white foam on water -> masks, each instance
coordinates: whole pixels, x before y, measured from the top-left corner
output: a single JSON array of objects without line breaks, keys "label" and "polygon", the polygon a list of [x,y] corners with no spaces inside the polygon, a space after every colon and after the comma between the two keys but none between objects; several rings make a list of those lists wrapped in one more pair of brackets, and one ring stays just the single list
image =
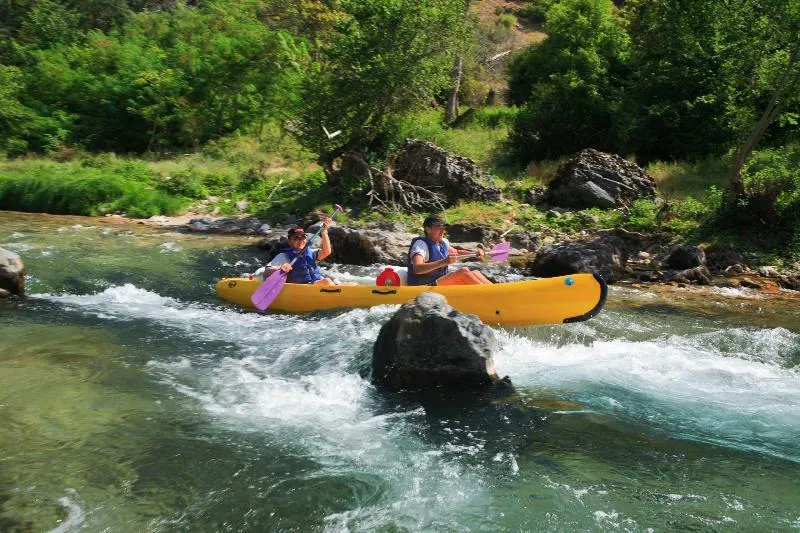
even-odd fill
[{"label": "white foam on water", "polygon": [[557,390],[559,394],[614,414],[632,418],[646,425],[655,425],[679,437],[701,440],[738,448],[753,449],[800,461],[800,404],[799,369],[783,367],[800,342],[800,335],[778,328],[767,330],[732,329],[691,335],[673,336],[638,342],[621,339],[560,346],[533,340],[504,331],[500,332],[502,350],[494,358],[500,375],[512,375],[515,385]]},{"label": "white foam on water", "polygon": [[159,246],[160,253],[179,252],[183,250],[181,246],[176,243],[172,241],[168,241],[163,243]]},{"label": "white foam on water", "polygon": [[80,530],[85,520],[85,514],[82,508],[78,502],[77,492],[73,489],[67,489],[68,496],[65,496],[58,499],[58,503],[68,510],[68,517],[56,527],[49,532],[51,533],[69,533]]},{"label": "white foam on water", "polygon": [[[112,287],[94,295],[34,295],[108,321],[148,320],[191,338],[226,343],[226,351],[178,354],[149,361],[147,368],[181,394],[194,400],[218,423],[236,431],[264,433],[311,456],[324,472],[358,471],[391,482],[381,503],[327,516],[326,525],[329,530],[374,529],[405,523],[431,529],[445,506],[453,514],[486,497],[485,473],[474,463],[484,444],[478,439],[432,444],[419,439],[418,428],[425,413],[420,410],[382,412],[371,384],[357,372],[367,364],[380,327],[398,306],[385,306],[308,316],[264,315],[239,312],[227,307],[183,302],[129,285]],[[645,341],[597,340],[614,316],[605,321],[562,326],[582,342],[537,340],[499,329],[500,350],[494,358],[501,375],[509,374],[517,386],[556,390],[557,395],[584,403],[590,410],[605,411],[687,438],[799,458],[796,442],[800,441],[800,394],[798,370],[782,367],[800,340],[800,336],[783,329],[732,329],[661,337]],[[601,527],[623,527],[630,521],[612,511],[597,511],[594,516]],[[577,502],[585,501],[590,492],[602,493],[596,487],[564,487],[550,487],[569,492]],[[516,456],[510,453],[498,459],[514,475],[520,474]],[[645,320],[640,328],[644,334],[660,330]]]},{"label": "white foam on water", "polygon": [[190,333],[195,339],[208,340],[223,340],[240,339],[263,340],[263,326],[277,319],[275,316],[263,316],[253,313],[240,313],[232,309],[202,304],[187,303],[139,288],[131,284],[126,284],[121,286],[114,286],[95,294],[85,295],[44,293],[31,295],[31,298],[48,300],[60,303],[68,310],[76,311],[106,319],[125,321],[144,319]]},{"label": "white foam on water", "polygon": [[711,287],[710,291],[725,297],[755,299],[764,299],[764,296],[760,292],[753,289],[745,288],[721,287]]},{"label": "white foam on water", "polygon": [[25,243],[19,242],[10,242],[8,243],[0,243],[0,247],[17,252],[26,252],[33,249],[33,245]]},{"label": "white foam on water", "polygon": [[[183,354],[148,362],[147,368],[181,394],[192,398],[220,423],[239,431],[256,431],[275,435],[280,442],[290,442],[309,453],[317,462],[337,472],[354,468],[382,478],[389,476],[404,494],[391,501],[412,516],[425,515],[434,520],[442,503],[451,508],[470,501],[481,485],[477,474],[454,459],[442,461],[445,445],[433,455],[427,443],[420,442],[414,428],[424,414],[420,409],[386,413],[377,408],[374,391],[369,381],[359,376],[353,362],[358,356],[368,367],[371,348],[382,324],[398,306],[380,306],[370,309],[355,309],[322,317],[316,316],[258,315],[210,305],[189,304],[126,284],[91,295],[66,295],[39,294],[34,297],[58,302],[68,309],[111,321],[148,320],[197,340],[220,341],[236,346],[235,357],[227,353]],[[377,508],[360,512],[357,519],[349,516],[330,519],[344,525],[351,520],[383,520],[370,515],[396,516],[397,509]],[[469,445],[456,450],[457,454],[467,454]]]}]

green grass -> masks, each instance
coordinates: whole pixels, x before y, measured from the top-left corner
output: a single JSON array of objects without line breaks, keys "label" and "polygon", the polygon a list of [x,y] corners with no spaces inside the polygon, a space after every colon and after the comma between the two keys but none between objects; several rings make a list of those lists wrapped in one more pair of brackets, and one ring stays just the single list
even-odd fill
[{"label": "green grass", "polygon": [[143,162],[129,161],[116,161],[99,167],[92,165],[93,161],[61,163],[40,160],[11,162],[0,165],[0,209],[80,215],[94,215],[123,212],[133,217],[147,217],[161,214],[170,215],[179,213],[186,203],[186,199],[173,196],[166,192],[158,189],[155,176],[149,172]]},{"label": "green grass", "polygon": [[79,151],[66,150],[59,152],[58,159],[34,157],[0,161],[0,209],[67,214],[93,215],[115,213],[144,218],[154,215],[175,215],[211,196],[223,200],[212,204],[222,215],[236,213],[235,202],[244,199],[250,200],[251,211],[272,212],[271,205],[288,206],[292,210],[301,210],[316,198],[306,193],[308,188],[320,189],[319,168],[314,164],[312,155],[305,151],[291,138],[280,133],[276,126],[266,126],[260,140],[254,137],[232,136],[206,145],[201,152],[160,159],[132,159],[106,153],[88,155]]},{"label": "green grass", "polygon": [[[423,111],[407,117],[401,122],[398,137],[401,143],[404,138],[414,138],[431,141],[447,150],[471,159],[484,170],[503,179],[513,178],[521,169],[508,159],[504,145],[517,112],[516,108],[501,106],[477,109],[472,119],[462,127],[450,128],[442,123],[443,113],[441,109],[432,109]],[[461,109],[462,114],[467,109]]]},{"label": "green grass", "polygon": [[714,186],[723,190],[727,188],[730,175],[731,162],[728,156],[721,158],[710,158],[696,162],[654,162],[647,166],[646,170],[654,179],[661,196],[668,201],[675,199],[683,199],[690,197],[701,199],[707,195],[709,187]]}]

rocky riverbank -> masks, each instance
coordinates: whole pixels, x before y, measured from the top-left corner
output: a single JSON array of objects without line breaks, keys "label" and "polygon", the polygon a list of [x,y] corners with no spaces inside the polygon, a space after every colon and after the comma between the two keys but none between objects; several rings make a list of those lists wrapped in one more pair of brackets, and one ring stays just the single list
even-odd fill
[{"label": "rocky riverbank", "polygon": [[[609,283],[624,282],[643,284],[668,284],[676,287],[709,286],[736,288],[741,287],[770,292],[785,290],[800,291],[800,262],[781,269],[772,265],[749,265],[736,249],[721,247],[700,247],[673,241],[661,234],[645,234],[618,229],[587,231],[574,235],[561,234],[549,229],[538,232],[502,232],[487,225],[454,223],[448,227],[448,239],[461,248],[489,247],[501,240],[508,240],[512,245],[508,270],[526,277],[546,277],[582,272],[599,272]],[[385,223],[356,228],[336,225],[329,231],[334,251],[330,262],[356,265],[383,264],[404,265],[408,246],[416,232],[397,223]],[[159,217],[148,220],[146,224],[176,228],[182,231],[198,233],[236,234],[262,237],[256,245],[270,255],[285,245],[285,231],[291,224],[301,224],[310,231],[315,231],[314,220],[292,219],[287,225],[274,226],[255,217],[245,216],[216,218],[204,216],[177,220]]]}]

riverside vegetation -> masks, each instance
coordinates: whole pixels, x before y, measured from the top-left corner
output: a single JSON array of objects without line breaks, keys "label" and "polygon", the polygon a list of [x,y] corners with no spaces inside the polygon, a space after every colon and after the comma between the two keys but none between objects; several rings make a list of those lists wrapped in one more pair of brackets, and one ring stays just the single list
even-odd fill
[{"label": "riverside vegetation", "polygon": [[[380,167],[407,136],[427,140],[475,161],[494,176],[506,200],[498,203],[463,202],[446,210],[449,221],[488,223],[504,229],[538,230],[544,227],[566,234],[611,226],[664,234],[687,242],[731,244],[757,263],[787,264],[800,259],[800,85],[800,5],[794,0],[773,0],[757,3],[637,1],[577,0],[502,3],[488,16],[476,14],[478,3],[461,0],[345,0],[335,3],[312,0],[217,0],[175,4],[159,1],[38,1],[0,5],[0,183],[0,209],[86,215],[118,213],[137,218],[197,211],[225,215],[248,212],[275,223],[337,201],[352,206],[350,225],[393,219],[418,227],[420,214],[396,209],[370,209],[365,202],[369,182],[335,178],[340,155],[353,150]],[[594,210],[557,216],[529,205],[529,190],[547,184],[560,162],[586,146],[621,154],[642,164],[658,184],[658,200],[638,200],[625,210]],[[547,38],[519,48],[513,37],[543,29]]]}]

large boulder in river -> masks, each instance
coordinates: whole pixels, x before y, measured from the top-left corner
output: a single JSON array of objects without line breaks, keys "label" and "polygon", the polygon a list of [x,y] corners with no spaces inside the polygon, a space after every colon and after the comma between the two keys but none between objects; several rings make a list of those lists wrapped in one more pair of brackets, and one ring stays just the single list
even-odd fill
[{"label": "large boulder in river", "polygon": [[500,199],[501,195],[500,189],[496,187],[492,177],[482,172],[471,159],[450,153],[430,142],[408,138],[390,166],[392,176],[397,179],[438,192],[444,195],[447,204],[452,205],[463,199],[487,201],[495,201]]},{"label": "large boulder in river", "polygon": [[485,389],[503,380],[499,379],[494,368],[492,353],[497,347],[497,341],[493,331],[475,316],[461,313],[450,306],[442,295],[425,291],[414,300],[403,305],[382,328],[374,345],[372,363],[373,381],[377,384],[387,386],[392,389],[416,391],[437,388],[448,390],[464,390]]},{"label": "large boulder in river", "polygon": [[702,266],[706,266],[706,256],[703,249],[695,246],[682,244],[675,247],[666,259],[665,263],[668,267],[681,270],[691,269]]},{"label": "large boulder in river", "polygon": [[556,206],[580,209],[596,207],[605,208],[615,208],[629,205],[634,200],[640,198],[654,199],[656,195],[655,181],[643,169],[619,156],[590,149],[585,149],[559,167],[554,180],[549,184],[545,199],[548,203]]},{"label": "large boulder in river", "polygon": [[456,242],[472,242],[487,243],[497,239],[499,233],[490,226],[486,224],[466,223],[454,223],[449,225],[447,231],[449,241]]},{"label": "large boulder in river", "polygon": [[607,283],[611,283],[623,277],[628,255],[625,243],[618,237],[610,235],[605,235],[589,241],[570,241],[545,247],[540,250],[529,266],[530,275],[541,277],[550,277],[580,273],[599,273]]},{"label": "large boulder in river", "polygon": [[25,267],[19,255],[6,249],[0,248],[0,298],[12,295],[22,296],[24,293],[24,281]]}]

